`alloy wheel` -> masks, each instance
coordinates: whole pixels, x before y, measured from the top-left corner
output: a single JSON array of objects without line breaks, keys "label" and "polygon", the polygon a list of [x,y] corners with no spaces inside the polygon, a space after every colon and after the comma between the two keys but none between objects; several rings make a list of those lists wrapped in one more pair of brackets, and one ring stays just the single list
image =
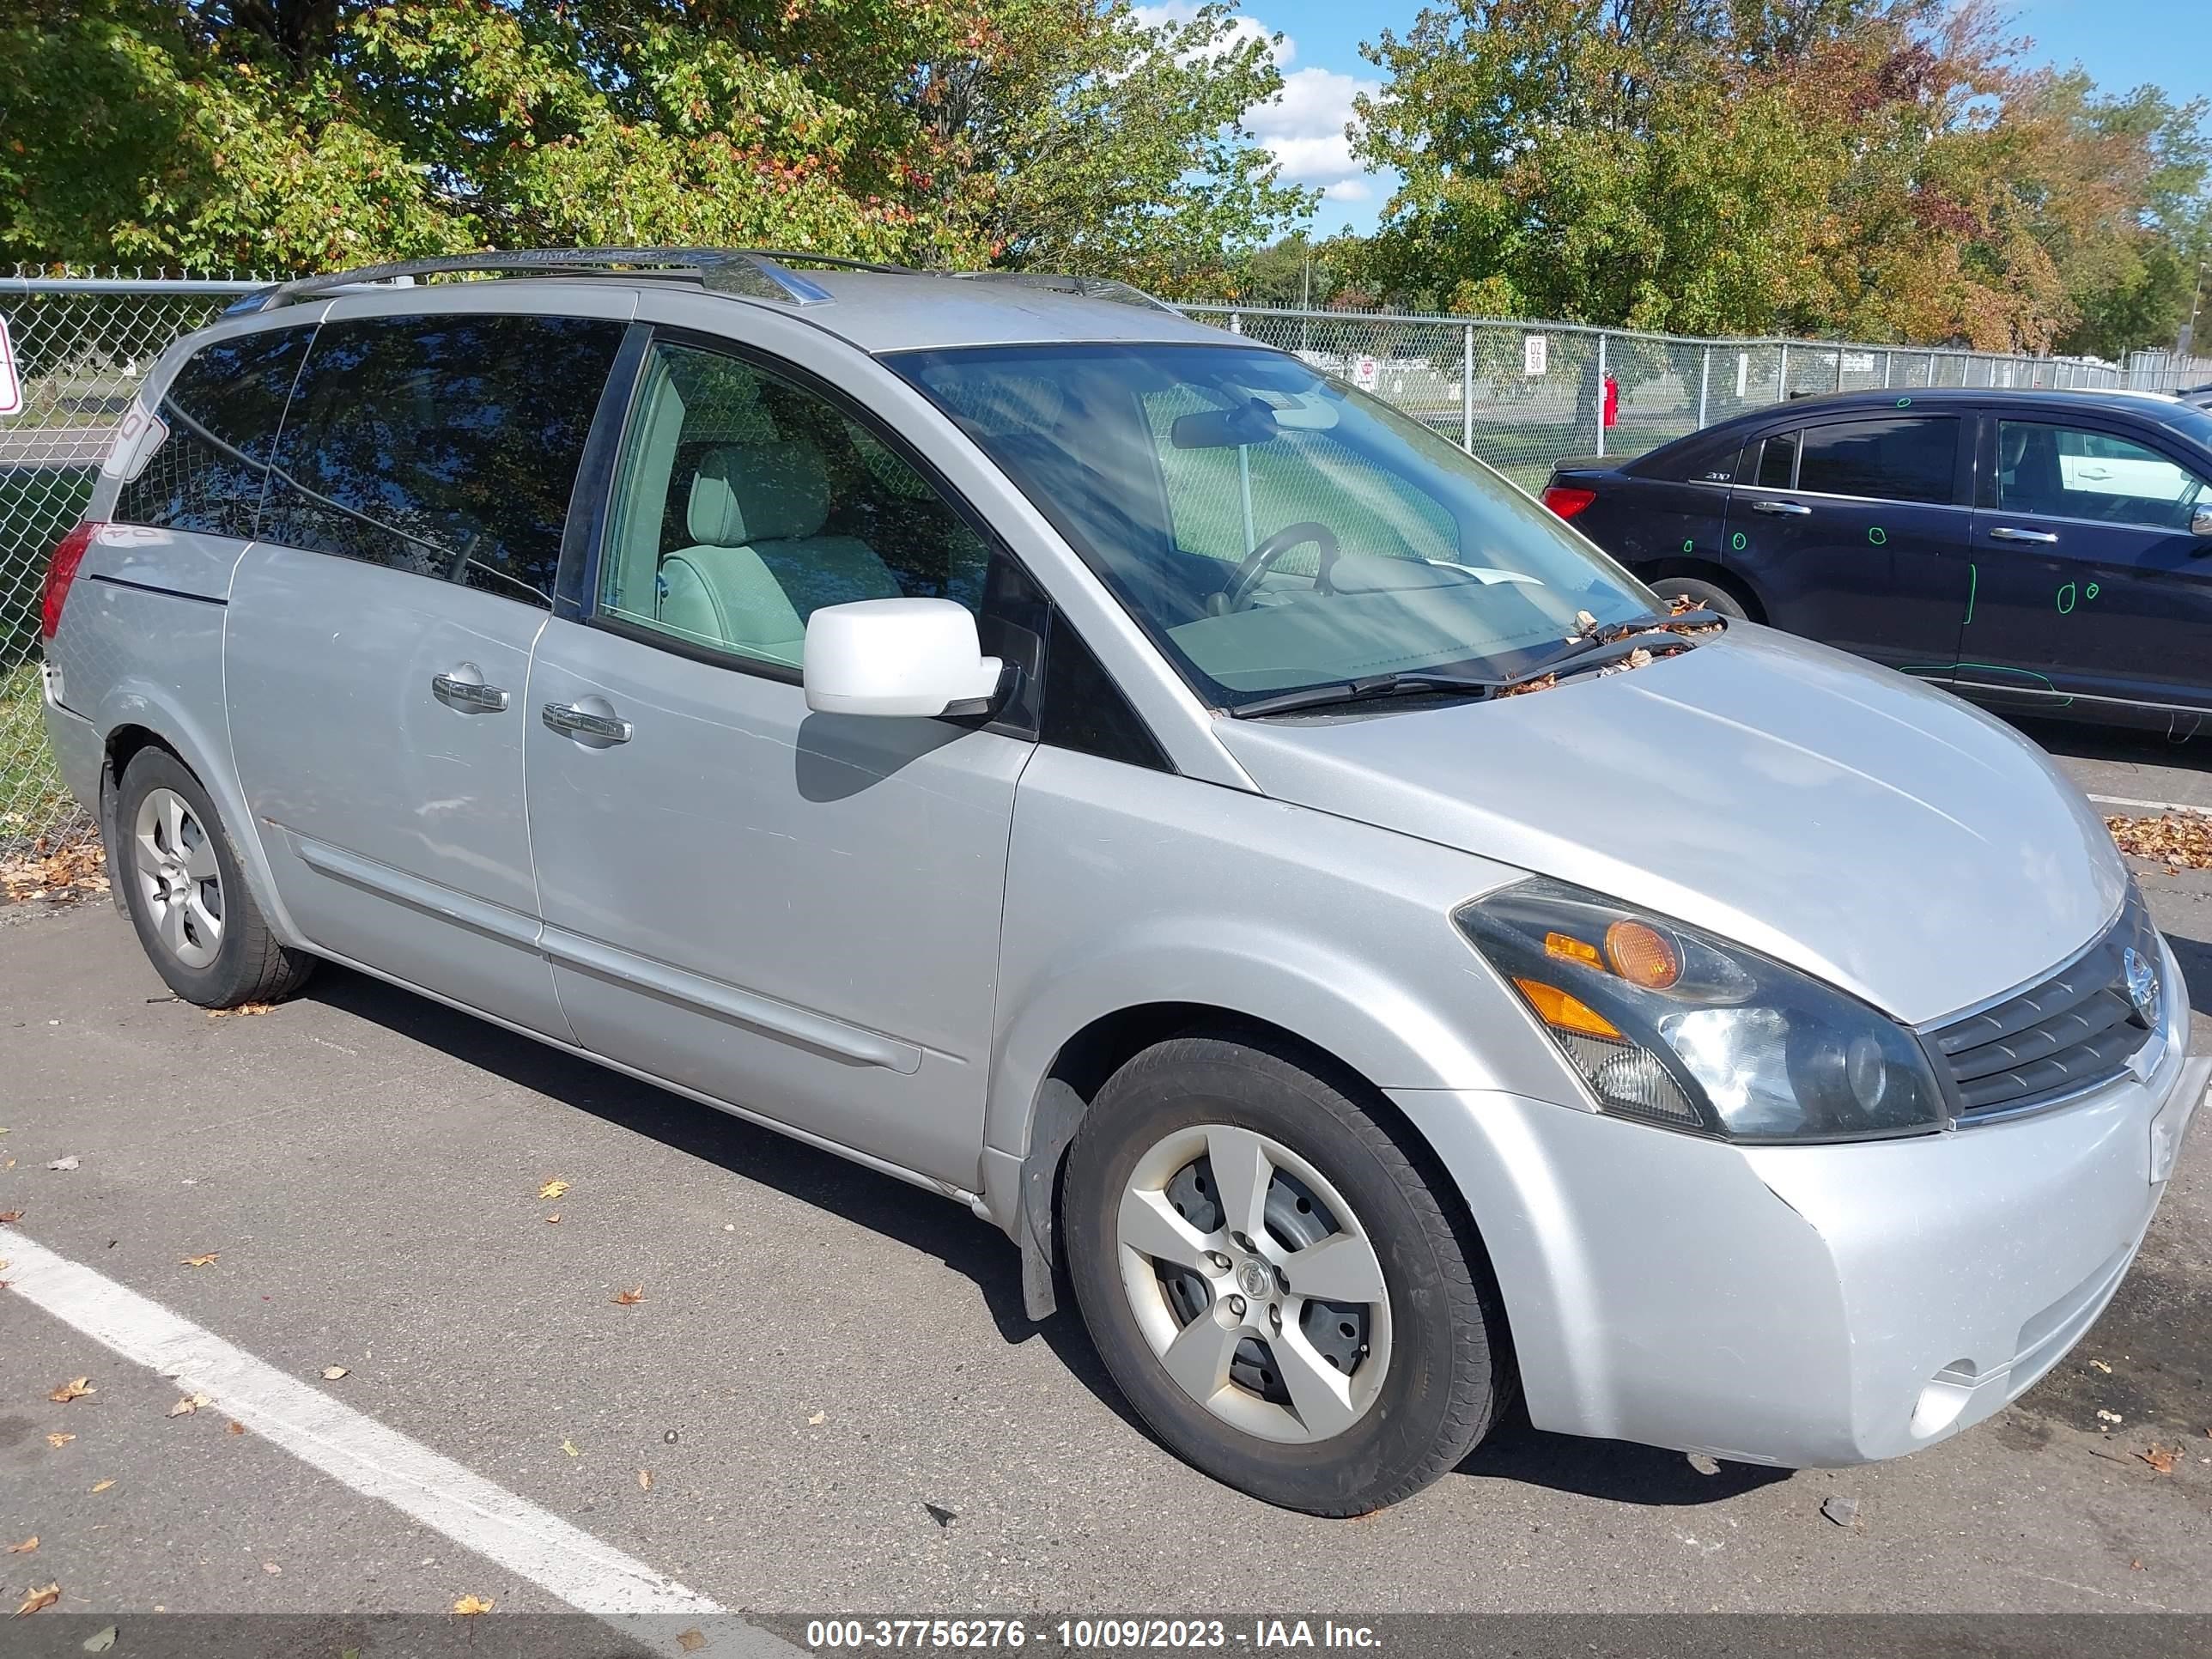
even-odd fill
[{"label": "alloy wheel", "polygon": [[189,802],[173,790],[158,787],[146,793],[135,817],[131,851],[134,878],[155,936],[181,965],[204,969],[215,961],[222,939],[224,908],[220,867],[207,830]]}]

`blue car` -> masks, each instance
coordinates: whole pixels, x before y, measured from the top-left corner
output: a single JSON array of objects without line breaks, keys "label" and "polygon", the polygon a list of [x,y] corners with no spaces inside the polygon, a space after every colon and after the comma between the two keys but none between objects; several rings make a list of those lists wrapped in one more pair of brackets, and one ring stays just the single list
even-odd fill
[{"label": "blue car", "polygon": [[1729,420],[1613,467],[1561,465],[1543,493],[1546,504],[1648,581],[1720,611],[1834,645],[2002,710],[2151,727],[2179,738],[2212,729],[2212,411],[2141,392],[1945,390],[1848,393],[1795,401]]}]

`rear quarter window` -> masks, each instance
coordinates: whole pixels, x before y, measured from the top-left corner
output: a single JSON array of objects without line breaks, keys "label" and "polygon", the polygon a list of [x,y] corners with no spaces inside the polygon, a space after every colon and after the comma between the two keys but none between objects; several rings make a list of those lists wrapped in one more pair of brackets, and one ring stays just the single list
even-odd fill
[{"label": "rear quarter window", "polygon": [[293,326],[229,337],[203,347],[180,367],[156,408],[167,432],[137,476],[122,487],[112,515],[119,522],[243,539],[253,537],[268,470],[289,398],[308,345],[312,327]]}]

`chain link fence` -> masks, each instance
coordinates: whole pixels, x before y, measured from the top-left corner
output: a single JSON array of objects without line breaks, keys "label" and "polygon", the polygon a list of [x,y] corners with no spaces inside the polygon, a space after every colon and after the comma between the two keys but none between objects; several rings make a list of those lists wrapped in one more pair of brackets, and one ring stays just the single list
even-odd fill
[{"label": "chain link fence", "polygon": [[[1296,353],[1315,366],[1371,390],[1535,490],[1558,460],[1584,457],[1626,458],[1749,409],[1810,393],[1881,387],[1989,386],[2179,388],[2212,381],[2212,361],[2144,353],[2125,365],[1827,342],[1686,338],[1530,322],[1191,306],[1188,313]],[[0,419],[0,860],[88,827],[56,776],[44,744],[37,652],[40,601],[48,553],[79,516],[114,428],[146,370],[173,340],[212,320],[230,301],[269,280],[155,280],[20,276],[0,279],[0,300],[20,380],[21,409]]]}]

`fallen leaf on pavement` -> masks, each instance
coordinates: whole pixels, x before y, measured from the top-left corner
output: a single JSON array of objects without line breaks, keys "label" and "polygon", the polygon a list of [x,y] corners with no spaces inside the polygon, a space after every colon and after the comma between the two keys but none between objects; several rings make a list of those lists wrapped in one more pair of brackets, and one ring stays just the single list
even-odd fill
[{"label": "fallen leaf on pavement", "polygon": [[76,1155],[70,1155],[52,1162],[46,1166],[48,1170],[64,1172],[77,1170],[81,1166],[81,1158]]},{"label": "fallen leaf on pavement", "polygon": [[283,1570],[280,1565],[271,1562],[265,1562],[261,1565],[264,1573],[272,1576],[281,1576]]},{"label": "fallen leaf on pavement", "polygon": [[11,1224],[20,1220],[24,1212],[18,1210],[0,1212],[0,1224]]},{"label": "fallen leaf on pavement", "polygon": [[675,1639],[680,1649],[686,1652],[696,1651],[706,1644],[706,1637],[696,1627],[678,1634]]},{"label": "fallen leaf on pavement", "polygon": [[454,1614],[467,1617],[477,1616],[492,1611],[495,1605],[494,1600],[473,1595],[466,1595],[457,1600],[453,1607]]},{"label": "fallen leaf on pavement", "polygon": [[48,1444],[57,1449],[74,1441],[77,1437],[74,1433],[53,1432],[46,1436]]},{"label": "fallen leaf on pavement", "polygon": [[29,1553],[36,1551],[39,1547],[40,1540],[38,1536],[34,1534],[16,1544],[7,1547],[6,1553]]},{"label": "fallen leaf on pavement", "polygon": [[580,1450],[573,1444],[572,1441],[564,1438],[560,1449],[568,1455],[573,1458],[580,1455]]},{"label": "fallen leaf on pavement", "polygon": [[614,1305],[635,1305],[647,1298],[644,1288],[641,1285],[620,1292],[611,1299]]},{"label": "fallen leaf on pavement", "polygon": [[637,1474],[637,1484],[641,1491],[650,1492],[653,1484],[653,1477],[649,1470],[641,1468]]},{"label": "fallen leaf on pavement", "polygon": [[331,1364],[323,1368],[321,1374],[325,1380],[334,1381],[341,1379],[349,1374],[349,1368],[342,1365]]},{"label": "fallen leaf on pavement", "polygon": [[569,1184],[564,1180],[556,1177],[547,1181],[542,1185],[538,1195],[541,1200],[556,1200],[563,1195],[569,1188]]},{"label": "fallen leaf on pavement", "polygon": [[243,1435],[246,1431],[245,1426],[242,1423],[234,1419],[226,1423],[226,1432],[234,1435]]},{"label": "fallen leaf on pavement", "polygon": [[173,1417],[192,1413],[201,1407],[211,1403],[211,1397],[204,1394],[196,1394],[180,1397],[166,1414]]},{"label": "fallen leaf on pavement", "polygon": [[2212,814],[2185,811],[2168,812],[2148,817],[2108,817],[2106,823],[2121,852],[2164,862],[2171,868],[2212,868]]},{"label": "fallen leaf on pavement", "polygon": [[107,1652],[114,1647],[118,1633],[118,1627],[112,1625],[103,1628],[81,1644],[82,1650],[93,1653]]},{"label": "fallen leaf on pavement", "polygon": [[203,1268],[215,1264],[218,1260],[219,1253],[208,1253],[180,1259],[180,1263],[192,1268]]},{"label": "fallen leaf on pavement", "polygon": [[1853,1527],[1856,1523],[1859,1505],[1857,1498],[1846,1496],[1834,1496],[1825,1499],[1820,1507],[1820,1513],[1833,1523],[1844,1528]]},{"label": "fallen leaf on pavement", "polygon": [[244,1004],[234,1008],[208,1010],[208,1016],[210,1019],[237,1016],[242,1017],[264,1014],[271,1011],[274,1005],[265,1002]]},{"label": "fallen leaf on pavement", "polygon": [[2122,1415],[2100,1407],[2096,1413],[2096,1417],[2100,1422],[2112,1425],[2121,1425],[2124,1420]]},{"label": "fallen leaf on pavement", "polygon": [[808,1419],[809,1426],[819,1426],[826,1422],[826,1412],[817,1411]]},{"label": "fallen leaf on pavement", "polygon": [[106,1479],[95,1484],[90,1490],[92,1493],[96,1494],[111,1488],[117,1483],[112,1479]]},{"label": "fallen leaf on pavement", "polygon": [[2163,1448],[2154,1444],[2137,1455],[2159,1474],[2172,1474],[2182,1454],[2179,1448]]},{"label": "fallen leaf on pavement", "polygon": [[2100,1359],[2092,1358],[2087,1362],[2093,1368],[2109,1376],[2113,1370],[2110,1364]]},{"label": "fallen leaf on pavement", "polygon": [[946,1528],[959,1517],[957,1512],[936,1504],[924,1501],[921,1505],[934,1522],[939,1526],[940,1529]]},{"label": "fallen leaf on pavement", "polygon": [[19,1617],[41,1610],[56,1603],[62,1597],[58,1581],[42,1588],[33,1588],[28,1590],[24,1600],[16,1610],[15,1616]]},{"label": "fallen leaf on pavement", "polygon": [[88,1376],[81,1376],[57,1387],[49,1392],[47,1398],[55,1403],[63,1403],[95,1393],[96,1389],[89,1382]]},{"label": "fallen leaf on pavement", "polygon": [[558,1211],[546,1214],[544,1218],[547,1224],[558,1224],[562,1218],[562,1214]]}]

